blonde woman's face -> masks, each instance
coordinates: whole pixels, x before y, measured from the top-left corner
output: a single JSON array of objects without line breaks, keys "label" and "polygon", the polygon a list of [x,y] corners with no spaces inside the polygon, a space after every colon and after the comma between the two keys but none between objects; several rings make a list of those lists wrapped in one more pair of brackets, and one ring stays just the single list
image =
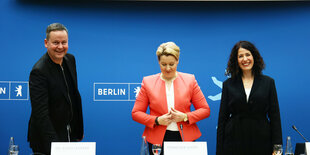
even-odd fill
[{"label": "blonde woman's face", "polygon": [[176,75],[176,73],[178,62],[175,57],[170,55],[168,56],[162,55],[161,57],[160,55],[159,63],[161,71],[162,75],[163,73],[163,78],[167,80],[169,80],[175,77]]}]

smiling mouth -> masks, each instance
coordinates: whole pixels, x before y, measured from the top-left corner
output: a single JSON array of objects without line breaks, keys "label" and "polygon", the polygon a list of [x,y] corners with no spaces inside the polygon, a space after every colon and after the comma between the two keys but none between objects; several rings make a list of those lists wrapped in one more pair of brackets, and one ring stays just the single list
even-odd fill
[{"label": "smiling mouth", "polygon": [[64,53],[64,51],[55,51],[55,52],[60,54]]},{"label": "smiling mouth", "polygon": [[250,62],[246,62],[248,63],[242,63],[243,66],[248,66],[252,63]]}]

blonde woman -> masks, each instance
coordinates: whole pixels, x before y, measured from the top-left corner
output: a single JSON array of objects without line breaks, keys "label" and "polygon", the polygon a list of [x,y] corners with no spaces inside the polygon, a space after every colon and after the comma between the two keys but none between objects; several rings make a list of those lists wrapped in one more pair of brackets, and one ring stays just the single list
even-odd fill
[{"label": "blonde woman", "polygon": [[[161,72],[157,74],[144,77],[142,82],[142,86],[132,111],[132,116],[133,120],[146,126],[143,135],[149,143],[149,150],[150,154],[154,154],[151,152],[152,144],[163,144],[163,141],[193,141],[200,137],[201,133],[196,124],[196,122],[206,118],[210,115],[210,109],[203,94],[198,85],[194,75],[176,71],[179,61],[180,49],[174,42],[168,42],[160,45],[157,50],[156,53]],[[191,105],[195,106],[195,111],[190,110]],[[146,113],[148,106],[150,110],[150,114]],[[162,150],[161,154],[163,154]]]}]

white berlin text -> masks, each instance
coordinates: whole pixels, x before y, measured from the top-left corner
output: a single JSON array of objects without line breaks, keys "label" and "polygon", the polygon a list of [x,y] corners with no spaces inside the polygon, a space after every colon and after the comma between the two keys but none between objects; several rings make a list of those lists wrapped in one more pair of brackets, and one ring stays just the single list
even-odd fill
[{"label": "white berlin text", "polygon": [[98,89],[98,95],[126,95],[126,89],[117,89],[106,88],[102,89]]}]

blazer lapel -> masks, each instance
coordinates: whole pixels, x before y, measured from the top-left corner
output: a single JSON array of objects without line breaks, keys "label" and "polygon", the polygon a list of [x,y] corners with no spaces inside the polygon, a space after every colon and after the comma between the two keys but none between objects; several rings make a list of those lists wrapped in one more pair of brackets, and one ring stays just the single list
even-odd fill
[{"label": "blazer lapel", "polygon": [[254,79],[252,87],[249,98],[250,99],[252,95],[253,97],[253,93],[254,95],[257,90],[259,86],[260,82],[260,77],[259,76],[255,76]]},{"label": "blazer lapel", "polygon": [[75,67],[74,69],[73,63],[69,60],[67,56],[64,57],[64,58],[68,67],[71,77],[72,77],[75,88],[77,88],[77,82],[76,78],[77,78],[74,73]]},{"label": "blazer lapel", "polygon": [[153,90],[159,90],[158,94],[159,93],[157,96],[161,99],[158,101],[162,103],[158,104],[160,107],[157,108],[161,108],[163,110],[164,114],[168,113],[168,106],[167,101],[166,90],[165,81],[161,79],[160,75],[162,74],[159,73],[157,78],[156,81],[155,87],[156,87],[158,88]]},{"label": "blazer lapel", "polygon": [[242,101],[245,103],[247,103],[247,101],[244,87],[243,82],[241,76],[240,76],[236,79],[236,83],[238,90],[242,91],[239,93],[241,93]]},{"label": "blazer lapel", "polygon": [[162,79],[162,83],[161,92],[163,92],[164,96],[163,94],[164,99],[163,97],[164,101],[163,104],[163,108],[166,114],[167,112],[168,114],[169,109],[168,108],[167,98],[166,91],[166,86],[164,81]]},{"label": "blazer lapel", "polygon": [[173,82],[174,96],[174,108],[178,110],[181,110],[177,108],[181,105],[178,104],[182,102],[178,101],[180,100],[180,96],[181,96],[179,91],[181,91],[180,87],[178,85],[179,81],[177,80],[180,80],[180,76],[178,73],[178,75],[174,81]]},{"label": "blazer lapel", "polygon": [[46,53],[45,58],[46,59],[47,59],[49,69],[51,73],[50,72],[50,77],[54,79],[53,80],[59,81],[63,81],[61,80],[63,79],[62,74],[60,70],[59,71],[60,65],[54,63],[49,56],[48,53]]}]

